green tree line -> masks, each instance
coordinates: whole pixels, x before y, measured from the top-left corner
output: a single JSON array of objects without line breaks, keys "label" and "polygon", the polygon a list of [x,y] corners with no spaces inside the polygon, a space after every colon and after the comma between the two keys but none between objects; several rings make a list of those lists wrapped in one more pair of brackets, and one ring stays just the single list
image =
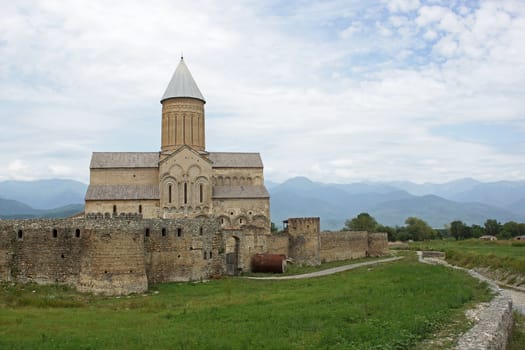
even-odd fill
[{"label": "green tree line", "polygon": [[405,225],[392,227],[383,225],[377,222],[377,220],[367,213],[361,213],[355,217],[346,221],[342,230],[347,231],[356,231],[383,232],[387,233],[389,241],[406,241],[410,240],[417,241],[432,239],[440,239],[449,237],[453,237],[457,240],[472,238],[478,238],[484,235],[491,235],[495,236],[499,239],[508,239],[519,236],[525,235],[525,223],[517,223],[512,221],[502,224],[493,219],[487,219],[483,226],[474,224],[470,226],[458,220],[452,222],[443,229],[434,229],[427,224],[424,220],[416,217],[410,217],[405,220]]}]

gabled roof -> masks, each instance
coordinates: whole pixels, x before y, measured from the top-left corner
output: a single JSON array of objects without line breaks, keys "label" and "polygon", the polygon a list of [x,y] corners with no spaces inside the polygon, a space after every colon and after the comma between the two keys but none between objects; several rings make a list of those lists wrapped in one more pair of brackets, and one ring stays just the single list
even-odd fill
[{"label": "gabled roof", "polygon": [[89,185],[85,198],[85,200],[143,200],[148,199],[157,200],[160,198],[158,185]]},{"label": "gabled roof", "polygon": [[99,168],[157,168],[159,163],[159,152],[93,152],[90,165],[90,169]]},{"label": "gabled roof", "polygon": [[209,152],[209,158],[213,163],[213,168],[263,168],[263,164],[259,153],[247,153],[225,152]]},{"label": "gabled roof", "polygon": [[193,78],[182,57],[176,69],[160,102],[170,98],[182,97],[193,98],[206,102],[203,96]]},{"label": "gabled roof", "polygon": [[206,156],[207,152],[203,152],[197,151],[193,148],[187,145],[183,145],[173,151],[169,151],[170,153],[165,152],[161,153],[166,156],[166,157],[161,160],[160,163],[164,163],[177,154],[183,151],[183,150],[187,150],[195,154],[196,156],[209,163],[213,163],[209,159],[204,156],[205,154]]},{"label": "gabled roof", "polygon": [[213,198],[216,199],[246,198],[268,198],[270,197],[268,192],[264,186],[213,186]]}]

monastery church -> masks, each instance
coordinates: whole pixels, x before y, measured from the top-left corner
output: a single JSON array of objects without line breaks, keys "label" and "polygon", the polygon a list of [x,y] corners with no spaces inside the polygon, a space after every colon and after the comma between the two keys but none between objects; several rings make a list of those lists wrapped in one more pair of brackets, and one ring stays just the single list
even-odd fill
[{"label": "monastery church", "polygon": [[90,184],[86,194],[85,215],[97,213],[110,213],[114,216],[124,213],[139,213],[144,218],[176,219],[181,218],[218,218],[222,227],[226,229],[234,229],[246,225],[264,228],[268,233],[270,228],[269,203],[269,194],[264,185],[263,164],[259,153],[208,152],[205,148],[205,117],[204,106],[206,102],[191,74],[182,56],[161,100],[162,116],[161,152],[94,152],[90,164]]},{"label": "monastery church", "polygon": [[259,153],[207,152],[205,145],[205,101],[182,57],[162,98],[162,127],[161,148],[159,152],[94,152],[90,164],[90,182],[85,199],[85,215],[62,219],[0,220],[0,282],[34,282],[44,284],[67,284],[83,292],[116,295],[145,292],[152,283],[202,280],[225,275],[238,275],[248,271],[284,272],[287,262],[306,265],[317,265],[324,262],[382,255],[388,252],[387,233],[359,232],[320,232],[320,218],[288,218],[284,232],[272,234],[270,228],[269,194],[264,185],[263,166]]}]

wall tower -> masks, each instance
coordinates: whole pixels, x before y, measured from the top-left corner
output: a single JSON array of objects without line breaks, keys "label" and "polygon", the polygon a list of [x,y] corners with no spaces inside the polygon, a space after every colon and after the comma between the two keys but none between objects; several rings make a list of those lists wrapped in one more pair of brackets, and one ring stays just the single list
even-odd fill
[{"label": "wall tower", "polygon": [[161,152],[177,150],[180,146],[186,145],[199,152],[205,152],[205,127],[204,108],[205,100],[193,78],[182,57],[161,100],[162,108],[162,125]]}]

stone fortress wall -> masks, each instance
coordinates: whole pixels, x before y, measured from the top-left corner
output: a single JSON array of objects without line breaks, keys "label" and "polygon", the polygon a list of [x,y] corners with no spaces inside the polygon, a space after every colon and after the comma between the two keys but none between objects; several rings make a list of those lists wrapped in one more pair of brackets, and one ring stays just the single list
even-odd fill
[{"label": "stone fortress wall", "polygon": [[144,219],[138,214],[121,214],[114,217],[109,213],[105,215],[89,214],[85,218],[14,220],[0,220],[0,281],[33,282],[44,284],[65,284],[75,287],[80,291],[115,295],[145,292],[151,283],[201,280],[223,275],[236,275],[243,271],[250,271],[252,257],[256,254],[284,254],[298,264],[316,265],[322,262],[387,254],[388,250],[386,234],[361,232],[320,232],[319,218],[301,218],[289,219],[287,231],[275,235],[258,226],[246,225],[235,228],[222,228],[220,218],[166,219]]}]

